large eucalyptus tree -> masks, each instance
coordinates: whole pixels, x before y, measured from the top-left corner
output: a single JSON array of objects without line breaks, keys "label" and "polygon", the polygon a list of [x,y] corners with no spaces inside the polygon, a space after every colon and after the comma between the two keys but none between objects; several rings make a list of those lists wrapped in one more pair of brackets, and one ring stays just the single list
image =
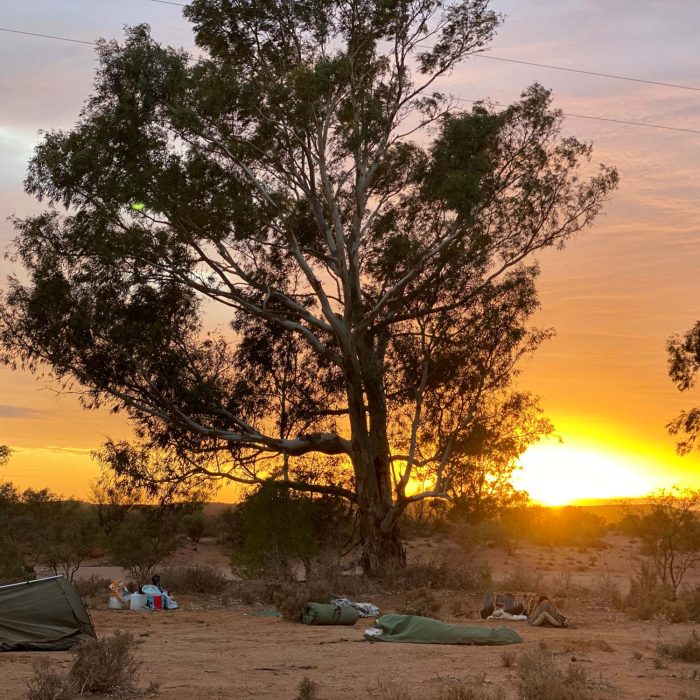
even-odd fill
[{"label": "large eucalyptus tree", "polygon": [[[3,300],[0,325],[8,359],[32,367],[48,364],[57,379],[80,388],[87,406],[106,404],[128,413],[151,457],[115,460],[124,471],[156,481],[238,480],[248,484],[269,480],[288,487],[343,496],[357,503],[367,572],[404,557],[396,520],[411,500],[448,496],[452,459],[479,449],[482,407],[507,396],[515,362],[546,335],[526,329],[536,305],[537,250],[559,246],[593,221],[618,178],[613,168],[590,168],[591,145],[560,136],[562,113],[551,108],[549,92],[535,84],[516,103],[500,111],[483,103],[461,112],[455,99],[440,92],[441,80],[465,59],[489,45],[501,18],[482,0],[195,0],[183,12],[193,24],[200,57],[156,44],[145,25],[129,29],[123,43],[101,41],[95,89],[72,131],[47,133],[32,159],[25,189],[49,205],[45,213],[17,221],[17,250],[30,281],[13,280]],[[317,477],[334,459],[339,471]]]}]

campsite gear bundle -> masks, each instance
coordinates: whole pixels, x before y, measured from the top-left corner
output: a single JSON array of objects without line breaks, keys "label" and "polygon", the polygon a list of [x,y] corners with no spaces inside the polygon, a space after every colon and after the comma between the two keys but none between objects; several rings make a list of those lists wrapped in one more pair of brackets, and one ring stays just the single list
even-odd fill
[{"label": "campsite gear bundle", "polygon": [[80,641],[97,638],[89,615],[77,591],[62,575],[36,580],[0,586],[0,651],[61,651],[69,649]]},{"label": "campsite gear bundle", "polygon": [[353,607],[349,605],[323,604],[310,602],[304,606],[302,614],[302,622],[307,625],[344,625],[351,626],[355,624],[360,616],[357,610]]},{"label": "campsite gear bundle", "polygon": [[155,583],[142,586],[138,592],[130,593],[122,580],[114,580],[109,587],[111,594],[108,603],[109,609],[118,609],[127,608],[131,610],[169,610],[178,608],[177,602],[170,597],[167,592],[162,590]]}]

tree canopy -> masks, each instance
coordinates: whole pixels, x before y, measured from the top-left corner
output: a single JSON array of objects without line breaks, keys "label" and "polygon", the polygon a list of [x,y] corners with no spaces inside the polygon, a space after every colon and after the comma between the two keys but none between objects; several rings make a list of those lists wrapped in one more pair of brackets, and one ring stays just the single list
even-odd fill
[{"label": "tree canopy", "polygon": [[[669,374],[680,391],[687,391],[695,385],[696,377],[700,368],[700,322],[697,322],[686,334],[672,336],[667,343]],[[671,434],[681,436],[677,446],[679,454],[688,454],[697,446],[700,435],[700,405],[681,412],[677,418],[670,422],[667,426]]]},{"label": "tree canopy", "polygon": [[[536,306],[537,251],[563,246],[573,234],[591,225],[618,179],[614,168],[591,166],[592,145],[560,134],[563,115],[551,105],[551,94],[537,83],[505,110],[481,102],[465,112],[438,87],[459,63],[488,46],[502,18],[483,0],[194,0],[186,8],[202,57],[157,44],[146,25],[129,28],[123,42],[101,40],[95,88],[73,130],[46,133],[30,165],[25,189],[50,206],[41,214],[17,220],[17,252],[30,281],[13,278],[0,306],[0,335],[10,362],[34,368],[47,364],[59,381],[80,388],[86,407],[106,406],[129,413],[146,456],[120,462],[122,471],[162,484],[221,478],[343,496],[357,505],[367,571],[404,556],[396,521],[409,502],[449,495],[453,461],[489,445],[484,425],[496,406],[510,402],[515,364],[549,334],[527,327]],[[429,473],[428,488],[415,490],[416,473]]]}]

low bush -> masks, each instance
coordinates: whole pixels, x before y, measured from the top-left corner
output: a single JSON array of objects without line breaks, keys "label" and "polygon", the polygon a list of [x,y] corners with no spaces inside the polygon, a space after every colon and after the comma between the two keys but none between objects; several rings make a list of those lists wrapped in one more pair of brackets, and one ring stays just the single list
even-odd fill
[{"label": "low bush", "polygon": [[247,605],[255,605],[257,604],[268,605],[273,603],[282,584],[261,580],[249,579],[231,584],[230,589],[232,595],[237,598],[243,603]]},{"label": "low bush", "polygon": [[281,613],[284,619],[297,622],[301,621],[302,612],[306,602],[329,603],[335,594],[333,590],[329,588],[327,584],[320,582],[313,583],[288,583],[283,585],[274,597],[274,605]]},{"label": "low bush", "polygon": [[33,665],[33,675],[28,684],[28,700],[72,700],[75,696],[72,687],[65,675],[52,663],[47,659],[42,659]]},{"label": "low bush", "polygon": [[117,631],[113,637],[93,640],[78,644],[73,651],[74,661],[67,678],[75,692],[80,695],[88,693],[99,693],[116,695],[129,693],[134,690],[134,683],[139,668],[141,664],[137,656],[135,639],[131,634]]},{"label": "low bush", "polygon": [[109,594],[109,586],[111,582],[109,579],[100,577],[93,574],[89,579],[74,579],[73,584],[78,591],[80,595],[85,597],[106,596]]},{"label": "low bush", "polygon": [[378,580],[381,585],[391,590],[402,590],[425,587],[435,589],[477,592],[492,584],[490,570],[483,568],[477,569],[464,565],[458,568],[443,561],[438,563],[418,564],[386,569]]},{"label": "low bush", "polygon": [[407,593],[399,612],[408,615],[414,615],[433,618],[437,617],[442,606],[432,591],[427,588],[419,588]]},{"label": "low bush", "polygon": [[657,645],[657,655],[671,659],[692,663],[700,663],[700,638],[694,630],[686,641],[677,643],[661,643]]},{"label": "low bush", "polygon": [[293,700],[321,700],[321,697],[318,692],[318,684],[306,676],[300,683],[297,690],[297,694]]},{"label": "low bush", "polygon": [[164,588],[170,593],[203,594],[218,594],[224,591],[227,585],[227,581],[220,572],[212,567],[203,565],[175,567],[168,567],[161,572],[161,582]]},{"label": "low bush", "polygon": [[553,656],[547,649],[539,648],[523,654],[518,658],[518,700],[591,700],[597,696],[587,687],[587,679],[584,669],[580,666],[569,664],[564,672],[556,664]]}]

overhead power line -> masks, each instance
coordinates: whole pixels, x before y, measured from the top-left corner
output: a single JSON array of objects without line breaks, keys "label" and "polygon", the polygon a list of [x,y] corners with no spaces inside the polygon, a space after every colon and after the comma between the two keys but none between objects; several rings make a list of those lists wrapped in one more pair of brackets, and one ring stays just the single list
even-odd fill
[{"label": "overhead power line", "polygon": [[[590,115],[586,115],[567,112],[562,111],[562,115],[566,117],[578,118],[622,124],[682,132],[696,134],[700,134],[700,129],[693,129],[642,122]],[[487,103],[506,108],[510,106],[502,103],[485,100],[476,100],[456,97],[452,97],[455,101],[473,104],[482,103]]]},{"label": "overhead power line", "polygon": [[[696,134],[700,134],[700,129],[692,129],[630,120],[563,112],[564,116],[627,125]],[[59,36],[24,31],[0,27],[0,31],[22,35],[94,46],[98,43]],[[454,97],[458,101],[472,104],[485,101]],[[668,86],[700,91],[700,89],[686,86],[681,86],[663,83]],[[148,0],[154,2],[179,5],[181,3],[167,2],[163,0]],[[497,57],[487,56],[482,54],[474,54],[480,57],[491,58]],[[509,106],[496,102],[491,103],[495,105],[505,107]],[[513,62],[527,63],[520,61],[516,61],[513,58]],[[496,60],[512,60],[496,58]],[[639,82],[653,82],[643,80]],[[575,69],[562,69],[566,71]]]},{"label": "overhead power line", "polygon": [[157,3],[177,6],[184,7],[186,6],[186,3],[181,3],[175,2],[168,0],[148,0],[148,1]]},{"label": "overhead power line", "polygon": [[471,56],[485,59],[518,64],[581,74],[633,82],[653,85],[700,92],[700,87],[691,86],[652,80],[586,70],[533,62],[502,57],[484,53],[473,53]]},{"label": "overhead power line", "polygon": [[44,38],[48,38],[56,40],[69,42],[90,45],[96,45],[96,43],[88,41],[69,38],[52,35],[23,31],[0,27],[0,31],[17,34]]}]

